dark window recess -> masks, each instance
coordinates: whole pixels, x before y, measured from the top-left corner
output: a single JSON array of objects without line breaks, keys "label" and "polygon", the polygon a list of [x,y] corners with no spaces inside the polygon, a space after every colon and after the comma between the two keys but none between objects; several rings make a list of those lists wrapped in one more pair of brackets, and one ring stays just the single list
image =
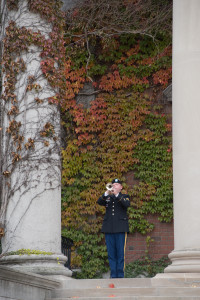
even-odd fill
[{"label": "dark window recess", "polygon": [[62,235],[61,240],[61,251],[64,255],[68,257],[68,259],[64,266],[71,270],[71,247],[73,246],[73,242],[70,238],[64,237]]}]

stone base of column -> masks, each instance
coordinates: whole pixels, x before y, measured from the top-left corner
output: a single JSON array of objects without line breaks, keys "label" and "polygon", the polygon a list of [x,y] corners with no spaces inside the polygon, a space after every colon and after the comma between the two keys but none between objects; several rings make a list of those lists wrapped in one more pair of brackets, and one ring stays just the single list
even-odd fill
[{"label": "stone base of column", "polygon": [[67,277],[71,277],[72,275],[72,271],[71,271],[63,265],[67,262],[67,257],[63,255],[36,255],[30,254],[32,255],[15,255],[5,256],[0,259],[0,266],[4,266],[9,267],[17,271],[19,271],[39,274],[42,275],[62,275]]},{"label": "stone base of column", "polygon": [[166,273],[200,273],[200,249],[190,249],[186,250],[172,251],[169,255],[169,257],[172,262],[172,264],[167,267],[164,271]]}]

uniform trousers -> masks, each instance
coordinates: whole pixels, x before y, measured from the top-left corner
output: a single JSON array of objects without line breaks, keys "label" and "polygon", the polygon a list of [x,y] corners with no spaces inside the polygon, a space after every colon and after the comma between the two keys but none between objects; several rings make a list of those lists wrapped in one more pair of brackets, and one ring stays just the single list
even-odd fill
[{"label": "uniform trousers", "polygon": [[125,260],[125,251],[126,243],[127,233],[105,233],[105,237],[108,255],[108,258],[111,272],[110,277],[113,278],[124,278]]}]

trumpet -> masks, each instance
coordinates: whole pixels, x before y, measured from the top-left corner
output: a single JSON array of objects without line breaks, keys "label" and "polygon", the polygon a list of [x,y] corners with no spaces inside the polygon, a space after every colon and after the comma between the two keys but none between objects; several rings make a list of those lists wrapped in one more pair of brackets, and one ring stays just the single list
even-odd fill
[{"label": "trumpet", "polygon": [[106,185],[106,189],[111,192],[113,191],[113,184],[111,183],[107,183]]}]

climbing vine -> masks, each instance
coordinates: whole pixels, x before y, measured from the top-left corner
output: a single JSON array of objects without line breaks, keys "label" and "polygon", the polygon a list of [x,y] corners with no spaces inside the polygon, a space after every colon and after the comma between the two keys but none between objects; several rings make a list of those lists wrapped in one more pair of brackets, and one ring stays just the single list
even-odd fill
[{"label": "climbing vine", "polygon": [[[32,202],[46,190],[53,190],[59,188],[60,184],[60,128],[59,130],[60,123],[58,106],[52,103],[56,99],[60,101],[65,87],[64,64],[64,58],[65,50],[63,40],[63,29],[64,22],[63,15],[60,10],[62,2],[58,1],[45,1],[38,0],[18,1],[8,0],[6,3],[8,11],[4,8],[7,20],[4,35],[3,46],[2,69],[3,77],[2,102],[2,113],[4,126],[2,132],[2,141],[3,147],[1,161],[1,176],[2,188],[0,218],[0,223],[1,231],[6,228],[6,214],[10,199],[15,194],[15,204],[11,213],[12,214],[17,210],[23,200],[24,195],[32,190],[38,189],[38,191],[33,193],[34,196],[28,200],[22,205],[21,214],[21,218],[16,225],[13,221],[11,236],[15,236],[15,232],[21,221],[26,214]],[[40,168],[37,178],[34,175],[35,170]],[[8,248],[13,239],[9,239],[8,244],[4,249]],[[42,189],[38,188],[41,182],[45,183]],[[48,174],[46,177],[44,169],[48,167]],[[27,15],[31,15],[30,20],[27,20]],[[35,19],[34,25],[31,18]],[[19,195],[19,201],[16,200]]]},{"label": "climbing vine", "polygon": [[[103,218],[104,208],[97,206],[96,201],[105,189],[105,184],[115,177],[123,179],[124,191],[131,195],[131,206],[129,210],[130,232],[138,231],[143,234],[153,230],[153,225],[147,221],[146,214],[156,214],[161,221],[168,222],[172,220],[172,168],[171,145],[171,127],[168,123],[168,117],[163,112],[163,108],[158,101],[158,95],[171,83],[171,39],[169,31],[162,30],[149,34],[134,33],[125,31],[120,34],[110,29],[100,35],[94,23],[85,31],[80,20],[83,16],[81,8],[75,8],[71,13],[72,23],[68,22],[66,30],[66,53],[65,72],[67,88],[66,95],[66,101],[61,105],[62,113],[62,124],[66,133],[65,144],[62,152],[63,162],[62,182],[63,186],[62,203],[62,216],[63,234],[73,239],[75,246],[72,255],[72,265],[81,267],[82,273],[77,276],[93,278],[105,271],[106,250],[103,240],[103,236],[100,232]],[[127,172],[132,172],[136,185],[128,185],[126,179]],[[80,94],[86,98],[95,94],[93,100],[87,103],[79,101]],[[85,92],[86,87],[90,87],[89,92]],[[84,20],[89,19],[88,15]],[[98,16],[94,16],[98,21]]]}]

